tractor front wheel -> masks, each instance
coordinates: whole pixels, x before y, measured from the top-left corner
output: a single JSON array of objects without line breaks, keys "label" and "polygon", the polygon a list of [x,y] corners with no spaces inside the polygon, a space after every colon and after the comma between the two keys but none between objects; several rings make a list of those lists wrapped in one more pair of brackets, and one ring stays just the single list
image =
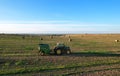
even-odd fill
[{"label": "tractor front wheel", "polygon": [[71,54],[71,52],[72,51],[68,50],[67,49],[66,54]]}]

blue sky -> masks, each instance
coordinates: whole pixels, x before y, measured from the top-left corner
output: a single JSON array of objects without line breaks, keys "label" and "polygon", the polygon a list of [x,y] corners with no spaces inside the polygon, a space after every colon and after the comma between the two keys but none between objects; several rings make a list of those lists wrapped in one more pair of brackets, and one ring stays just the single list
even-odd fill
[{"label": "blue sky", "polygon": [[0,0],[0,33],[120,33],[120,0]]}]

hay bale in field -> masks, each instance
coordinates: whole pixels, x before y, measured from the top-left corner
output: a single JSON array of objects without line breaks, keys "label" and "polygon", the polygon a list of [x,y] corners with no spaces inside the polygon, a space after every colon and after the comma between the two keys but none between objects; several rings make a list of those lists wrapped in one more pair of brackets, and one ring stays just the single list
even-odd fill
[{"label": "hay bale in field", "polygon": [[40,38],[40,40],[43,40],[43,38]]},{"label": "hay bale in field", "polygon": [[71,42],[72,40],[70,37],[68,41]]},{"label": "hay bale in field", "polygon": [[67,37],[72,38],[70,36]]},{"label": "hay bale in field", "polygon": [[79,36],[82,37],[84,37],[84,35]]},{"label": "hay bale in field", "polygon": [[50,36],[51,39],[53,39],[53,36]]},{"label": "hay bale in field", "polygon": [[22,39],[25,39],[25,36],[22,36]]},{"label": "hay bale in field", "polygon": [[115,42],[119,42],[119,40],[115,40]]}]

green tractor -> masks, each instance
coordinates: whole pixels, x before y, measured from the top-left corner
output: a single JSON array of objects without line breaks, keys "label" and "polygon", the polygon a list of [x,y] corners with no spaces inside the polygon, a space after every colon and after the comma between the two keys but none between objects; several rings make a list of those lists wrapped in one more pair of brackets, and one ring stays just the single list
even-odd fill
[{"label": "green tractor", "polygon": [[57,43],[57,45],[51,50],[49,45],[47,44],[39,44],[38,50],[39,48],[39,54],[41,55],[52,54],[59,55],[66,54],[70,54],[71,52],[70,47],[67,46],[63,44]]}]

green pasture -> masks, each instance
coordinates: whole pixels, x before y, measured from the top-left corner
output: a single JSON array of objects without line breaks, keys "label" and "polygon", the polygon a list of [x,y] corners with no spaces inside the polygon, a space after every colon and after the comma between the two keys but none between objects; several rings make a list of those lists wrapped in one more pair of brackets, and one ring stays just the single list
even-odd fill
[{"label": "green pasture", "polygon": [[[116,39],[120,40],[120,35],[118,34],[90,34],[70,35],[53,35],[52,34],[53,38],[51,38],[51,35],[21,35],[1,34],[0,37],[0,76],[41,76],[69,76],[67,75],[75,76],[73,75],[80,76],[91,76],[102,75],[103,73],[108,76],[119,76],[120,68],[120,42],[115,42]],[[51,49],[53,49],[57,42],[62,43],[63,43],[71,48],[72,54],[68,55],[60,55],[62,56],[53,55],[39,56],[38,53],[38,44],[41,43],[46,43],[50,45]],[[69,38],[73,40],[69,42]],[[109,75],[108,72],[111,73],[113,73]],[[40,39],[43,38],[43,40]]]}]

